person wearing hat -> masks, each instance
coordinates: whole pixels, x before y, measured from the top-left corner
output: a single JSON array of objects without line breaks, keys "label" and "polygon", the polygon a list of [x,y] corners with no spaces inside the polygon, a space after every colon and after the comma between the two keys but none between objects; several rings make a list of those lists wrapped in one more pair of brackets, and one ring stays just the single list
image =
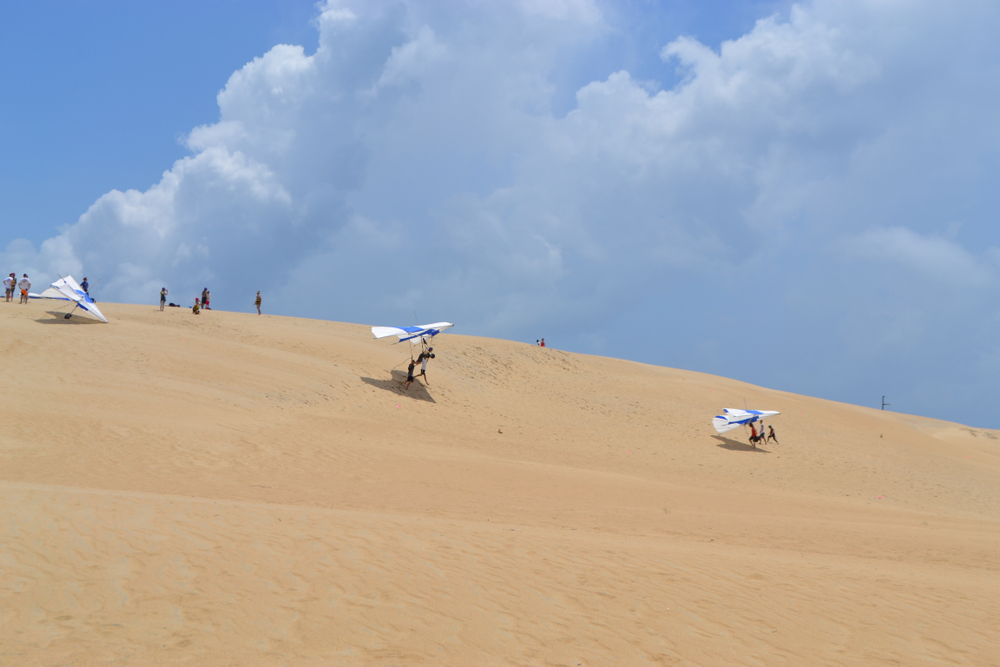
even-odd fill
[{"label": "person wearing hat", "polygon": [[197,315],[200,314],[201,307],[200,306],[199,300],[200,299],[196,298],[192,309],[192,312]]},{"label": "person wearing hat", "polygon": [[429,347],[427,351],[420,354],[415,362],[421,363],[421,369],[418,377],[423,377],[424,383],[429,386],[429,383],[427,379],[426,372],[427,364],[429,360],[435,358],[432,347]]}]

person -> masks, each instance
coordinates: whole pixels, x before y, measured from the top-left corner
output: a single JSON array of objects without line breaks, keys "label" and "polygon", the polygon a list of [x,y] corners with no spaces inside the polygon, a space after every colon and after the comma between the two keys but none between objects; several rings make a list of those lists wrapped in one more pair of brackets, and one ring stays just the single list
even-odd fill
[{"label": "person", "polygon": [[543,337],[540,342],[540,347],[546,347],[545,340]]},{"label": "person", "polygon": [[769,429],[767,437],[766,442],[773,440],[776,444],[780,444],[777,440],[773,427],[773,425],[769,425],[768,428]]},{"label": "person", "polygon": [[750,423],[751,432],[751,436],[750,441],[753,447],[756,448],[756,444],[759,438],[758,437],[756,429],[753,423]]},{"label": "person", "polygon": [[80,285],[83,290],[83,291],[89,295],[89,285],[88,278],[84,277],[82,282]]},{"label": "person", "polygon": [[197,299],[196,297],[192,311],[196,315],[200,314],[200,310],[201,310],[198,297]]},{"label": "person", "polygon": [[262,300],[261,296],[260,291],[257,291],[255,300],[254,304],[257,309],[259,316],[261,313],[261,306]]},{"label": "person", "polygon": [[207,288],[203,289],[201,301],[202,307],[206,310],[210,309],[209,303],[210,301],[210,293]]},{"label": "person", "polygon": [[29,302],[29,291],[31,283],[26,272],[21,279],[18,284],[21,294],[21,298],[20,303],[25,303],[25,304]]},{"label": "person", "polygon": [[540,346],[540,342],[537,338],[536,341],[536,346]]},{"label": "person", "polygon": [[8,302],[12,301],[12,297],[14,292],[16,282],[16,278],[14,273],[12,273],[4,279],[5,290],[6,294],[6,301]]},{"label": "person", "polygon": [[406,383],[405,384],[405,389],[408,389],[410,385],[414,380],[414,374],[415,363],[412,357],[408,366]]},{"label": "person", "polygon": [[435,358],[432,346],[425,352],[421,352],[416,361],[416,362],[421,364],[421,369],[418,377],[423,377],[425,384],[429,385],[426,374],[426,368],[429,359]]},{"label": "person", "polygon": [[163,287],[160,293],[160,311],[163,311],[166,303],[166,298],[168,294],[167,288]]}]

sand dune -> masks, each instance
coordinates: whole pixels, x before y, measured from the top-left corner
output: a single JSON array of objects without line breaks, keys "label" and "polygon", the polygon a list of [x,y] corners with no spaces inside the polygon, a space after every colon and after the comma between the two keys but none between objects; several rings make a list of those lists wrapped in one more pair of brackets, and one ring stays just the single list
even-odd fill
[{"label": "sand dune", "polygon": [[[49,303],[3,304],[4,424],[0,440],[0,664],[381,665],[1000,665],[1000,433],[799,396],[707,375],[460,335],[440,336],[428,387],[400,388],[408,349],[373,340],[365,326],[246,314],[101,304],[110,325],[63,319]],[[782,444],[751,449],[739,431],[716,437],[708,421],[721,408],[741,405],[781,410],[774,422]]]}]

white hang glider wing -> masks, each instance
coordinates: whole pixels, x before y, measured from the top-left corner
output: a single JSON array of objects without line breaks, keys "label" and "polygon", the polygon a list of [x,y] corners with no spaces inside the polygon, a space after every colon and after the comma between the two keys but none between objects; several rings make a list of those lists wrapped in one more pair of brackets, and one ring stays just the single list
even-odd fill
[{"label": "white hang glider wing", "polygon": [[34,298],[54,299],[59,300],[70,301],[70,299],[53,287],[49,287],[39,294],[33,293],[29,293],[29,297]]},{"label": "white hang glider wing", "polygon": [[712,423],[719,434],[724,433],[753,422],[762,421],[766,418],[780,414],[776,411],[744,410],[737,409],[724,409],[723,414],[713,418]]},{"label": "white hang glider wing", "polygon": [[[92,317],[104,323],[108,322],[93,300],[70,275],[51,284],[51,286],[38,295],[29,295],[38,298],[43,298],[63,300],[75,302],[76,306]],[[69,318],[70,312],[64,317]]]},{"label": "white hang glider wing", "polygon": [[375,338],[383,338],[391,336],[397,336],[400,342],[409,341],[414,345],[420,344],[427,341],[443,331],[454,326],[453,323],[443,322],[433,324],[408,327],[384,327],[376,326],[370,327]]}]

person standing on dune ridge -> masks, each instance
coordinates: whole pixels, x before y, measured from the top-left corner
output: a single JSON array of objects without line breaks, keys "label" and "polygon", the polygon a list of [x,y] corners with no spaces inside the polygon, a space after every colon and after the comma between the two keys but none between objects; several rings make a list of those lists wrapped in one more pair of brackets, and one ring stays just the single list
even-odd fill
[{"label": "person standing on dune ridge", "polygon": [[160,293],[160,311],[163,311],[165,305],[168,292],[167,288],[163,287]]},{"label": "person standing on dune ridge", "polygon": [[5,290],[6,294],[6,302],[11,302],[14,293],[16,282],[16,278],[14,273],[12,273],[4,279]]},{"label": "person standing on dune ridge", "polygon": [[261,313],[261,306],[262,300],[261,296],[260,291],[257,291],[255,300],[254,304],[257,310],[259,316]]}]

